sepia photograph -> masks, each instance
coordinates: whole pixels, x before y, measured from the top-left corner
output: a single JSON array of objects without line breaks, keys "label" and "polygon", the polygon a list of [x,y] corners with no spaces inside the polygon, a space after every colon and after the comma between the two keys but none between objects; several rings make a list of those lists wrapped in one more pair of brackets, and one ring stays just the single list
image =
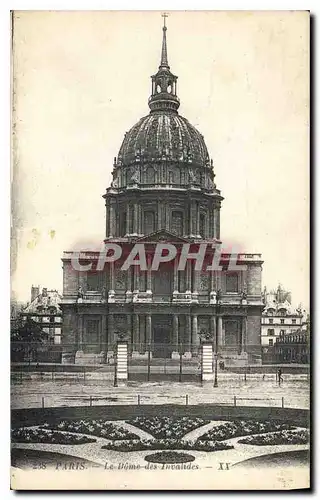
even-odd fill
[{"label": "sepia photograph", "polygon": [[11,369],[11,489],[16,490],[269,490],[280,491],[310,489],[310,11],[229,11],[15,10],[11,12],[11,292],[10,321]]}]

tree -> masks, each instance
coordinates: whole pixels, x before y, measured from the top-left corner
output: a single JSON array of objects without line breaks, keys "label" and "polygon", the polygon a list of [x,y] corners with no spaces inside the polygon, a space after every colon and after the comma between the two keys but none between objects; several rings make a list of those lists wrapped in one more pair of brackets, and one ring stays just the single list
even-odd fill
[{"label": "tree", "polygon": [[27,318],[26,322],[22,322],[20,318],[11,329],[11,361],[37,360],[37,348],[47,340],[48,336],[34,320]]}]

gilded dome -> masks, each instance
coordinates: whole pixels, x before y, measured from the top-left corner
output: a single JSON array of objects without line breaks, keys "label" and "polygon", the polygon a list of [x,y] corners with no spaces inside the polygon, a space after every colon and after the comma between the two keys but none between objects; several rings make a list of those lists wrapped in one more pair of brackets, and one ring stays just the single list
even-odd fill
[{"label": "gilded dome", "polygon": [[126,133],[118,155],[118,161],[123,165],[130,165],[138,160],[143,161],[156,161],[160,159],[177,162],[186,162],[199,165],[204,166],[209,164],[209,155],[203,137],[196,128],[191,125],[187,119],[179,115],[176,111],[164,110],[151,111],[150,114],[142,118]]}]

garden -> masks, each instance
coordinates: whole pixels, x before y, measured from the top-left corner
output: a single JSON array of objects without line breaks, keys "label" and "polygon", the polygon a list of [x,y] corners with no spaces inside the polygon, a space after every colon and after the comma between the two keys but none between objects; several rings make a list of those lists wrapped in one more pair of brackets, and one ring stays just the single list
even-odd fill
[{"label": "garden", "polygon": [[[25,427],[12,429],[12,443],[43,443],[67,445],[85,444],[96,442],[97,450],[109,450],[119,452],[156,451],[143,459],[149,461],[158,461],[158,463],[181,463],[194,460],[192,455],[184,454],[180,451],[195,451],[213,452],[227,450],[243,445],[269,446],[276,445],[300,445],[309,443],[309,433],[307,429],[298,428],[288,423],[273,421],[237,420],[218,423],[200,418],[178,417],[136,417],[124,422],[113,422],[102,419],[90,420],[83,419],[71,420],[62,420],[55,423],[45,423],[37,427]],[[207,424],[214,425],[209,430],[201,428]],[[149,437],[144,437],[140,431],[148,432]],[[99,443],[94,437],[104,439]],[[196,431],[189,436],[189,432]],[[235,441],[234,438],[242,438]]]},{"label": "garden", "polygon": [[48,429],[34,428],[21,428],[17,429],[13,429],[11,432],[11,441],[14,443],[45,443],[52,444],[75,445],[90,443],[95,442],[96,439],[85,436],[79,436],[72,434],[68,433],[64,433]]},{"label": "garden", "polygon": [[92,420],[77,420],[69,421],[63,420],[55,425],[51,425],[47,423],[43,424],[41,427],[45,429],[57,429],[61,431],[68,431],[74,433],[78,433],[87,434],[95,436],[104,438],[110,440],[123,440],[138,439],[137,435],[121,427],[117,426],[110,422],[102,419]]}]

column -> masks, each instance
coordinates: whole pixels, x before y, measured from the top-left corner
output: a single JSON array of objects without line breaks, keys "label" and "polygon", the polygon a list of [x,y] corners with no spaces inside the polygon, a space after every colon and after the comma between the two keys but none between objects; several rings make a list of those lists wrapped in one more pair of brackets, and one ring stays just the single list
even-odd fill
[{"label": "column", "polygon": [[132,341],[132,330],[131,325],[132,327],[131,318],[131,314],[129,313],[126,318],[127,322],[127,334],[130,344]]},{"label": "column", "polygon": [[169,202],[166,202],[165,208],[166,210],[166,216],[165,227],[167,231],[170,231],[170,209]]},{"label": "column", "polygon": [[132,321],[133,319],[133,346],[132,350],[134,351],[138,351],[139,353],[139,335],[140,329],[139,314],[134,313],[133,316]]},{"label": "column", "polygon": [[217,320],[216,316],[212,315],[210,318],[210,331],[212,336],[213,344],[214,351],[216,352],[216,347],[218,343],[217,340],[217,326],[216,324]]},{"label": "column", "polygon": [[216,238],[219,239],[220,237],[220,214],[218,206],[215,210],[215,220]]},{"label": "column", "polygon": [[134,266],[133,271],[133,282],[134,280],[133,291],[134,293],[138,293],[139,291],[139,267],[141,266]]},{"label": "column", "polygon": [[138,206],[138,233],[139,235],[143,234],[142,221],[142,208],[140,203]]},{"label": "column", "polygon": [[193,288],[192,292],[196,294],[198,294],[199,285],[200,275],[200,271],[195,270],[196,261],[194,261],[194,265],[192,262],[190,262],[191,266],[191,271],[193,274]]},{"label": "column", "polygon": [[110,281],[109,279],[110,285],[110,286],[108,294],[108,302],[111,303],[115,301],[115,277],[114,262],[110,262],[109,265]]},{"label": "column", "polygon": [[217,318],[217,331],[218,343],[218,347],[221,347],[223,344],[223,339],[222,322],[222,317],[219,315]]},{"label": "column", "polygon": [[189,236],[193,235],[193,217],[192,202],[190,202],[189,207]]},{"label": "column", "polygon": [[186,342],[185,349],[184,347],[185,352],[191,352],[191,316],[192,315],[188,314],[186,316]]},{"label": "column", "polygon": [[106,203],[106,238],[108,238],[110,234],[110,208],[108,203]]},{"label": "column", "polygon": [[83,314],[79,313],[78,316],[78,346],[75,347],[78,348],[80,349],[78,350],[83,350],[84,339],[83,330]]},{"label": "column", "polygon": [[246,352],[247,336],[247,316],[244,316],[242,319],[242,326],[241,345],[241,352]]},{"label": "column", "polygon": [[199,236],[200,232],[200,211],[199,202],[195,202],[195,206],[196,220],[196,235]]},{"label": "column", "polygon": [[138,205],[136,202],[134,205],[133,229],[133,233],[137,234],[139,233],[138,226]]},{"label": "column", "polygon": [[179,293],[178,292],[178,259],[176,256],[174,260],[173,278],[173,294]]},{"label": "column", "polygon": [[101,330],[100,347],[101,351],[107,352],[107,319],[105,314],[103,314],[101,318]]},{"label": "column", "polygon": [[199,340],[198,333],[198,318],[196,314],[193,314],[192,319],[192,344],[191,348],[193,356],[194,355],[196,355],[198,351]]},{"label": "column", "polygon": [[151,269],[152,261],[152,257],[151,255],[147,255],[147,270],[146,275],[147,273],[147,278],[146,289],[147,293],[152,294],[152,273]]},{"label": "column", "polygon": [[115,204],[115,200],[110,200],[110,237],[115,237],[116,235],[116,223]]},{"label": "column", "polygon": [[109,350],[113,351],[114,347],[114,316],[113,314],[109,314],[108,317],[108,350]]},{"label": "column", "polygon": [[191,293],[191,261],[189,260],[187,260],[186,265],[186,293]]},{"label": "column", "polygon": [[130,233],[130,214],[131,216],[130,206],[128,202],[127,207],[126,224],[126,235],[129,235]]},{"label": "column", "polygon": [[179,321],[178,316],[179,315],[175,314],[173,316],[173,331],[172,344],[173,350],[174,352],[178,352],[179,334]]},{"label": "column", "polygon": [[147,314],[146,317],[146,339],[147,345],[152,343],[152,323],[151,314]]},{"label": "column", "polygon": [[162,204],[160,200],[158,200],[157,206],[158,210],[157,217],[158,215],[157,229],[160,230],[164,227],[162,220]]}]

